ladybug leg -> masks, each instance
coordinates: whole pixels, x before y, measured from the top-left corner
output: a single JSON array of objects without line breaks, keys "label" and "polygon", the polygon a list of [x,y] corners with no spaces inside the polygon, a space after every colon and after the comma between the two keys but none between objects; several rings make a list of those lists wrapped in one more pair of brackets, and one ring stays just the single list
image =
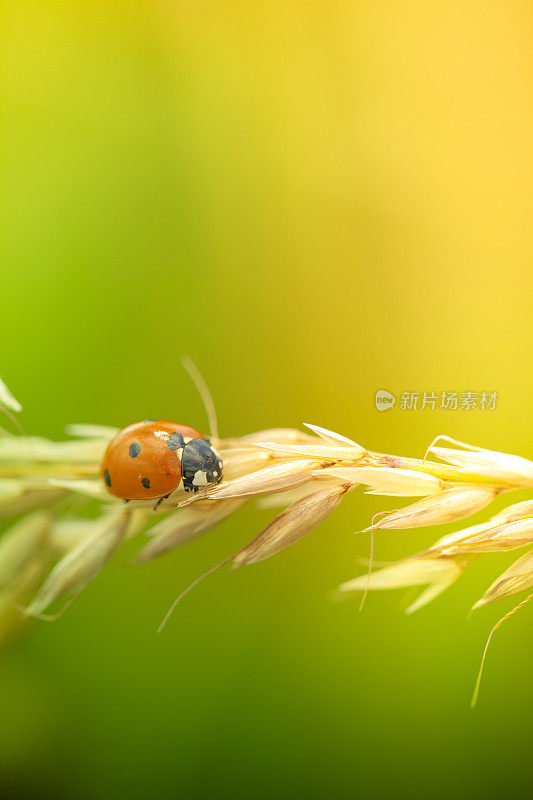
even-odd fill
[{"label": "ladybug leg", "polygon": [[168,498],[172,492],[169,493],[159,498],[155,504],[153,508],[153,511],[156,511],[158,507],[162,502],[164,500]]}]

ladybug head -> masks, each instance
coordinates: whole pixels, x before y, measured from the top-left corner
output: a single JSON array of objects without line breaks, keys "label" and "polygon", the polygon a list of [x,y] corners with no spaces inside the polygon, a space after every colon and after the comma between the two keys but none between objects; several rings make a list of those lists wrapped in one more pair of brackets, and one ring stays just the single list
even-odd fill
[{"label": "ladybug head", "polygon": [[199,439],[190,440],[184,447],[182,457],[182,475],[184,490],[188,492],[192,491],[197,492],[199,489],[218,484],[222,479],[222,459],[206,439]]}]

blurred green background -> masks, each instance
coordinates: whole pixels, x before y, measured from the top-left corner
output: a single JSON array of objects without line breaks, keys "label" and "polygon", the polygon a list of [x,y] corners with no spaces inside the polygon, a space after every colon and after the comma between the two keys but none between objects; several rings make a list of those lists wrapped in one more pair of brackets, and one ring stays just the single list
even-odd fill
[{"label": "blurred green background", "polygon": [[[68,421],[125,425],[140,418],[163,417],[205,428],[204,411],[178,359],[187,352],[202,369],[215,396],[223,435],[309,421],[341,431],[374,449],[419,457],[437,432],[532,457],[533,186],[532,4],[525,2],[371,2],[147,2],[7,2],[2,6],[3,75],[1,319],[1,374],[25,407],[22,420],[27,431],[60,438]],[[403,592],[370,595],[362,614],[357,601],[333,602],[335,585],[365,570],[357,559],[368,555],[369,541],[352,535],[392,501],[353,494],[323,526],[301,544],[258,566],[217,574],[186,599],[161,637],[154,631],[176,592],[204,570],[254,536],[273,514],[250,506],[204,538],[139,570],[129,566],[135,547],[126,548],[56,624],[37,624],[0,658],[0,795],[70,798],[139,797],[486,797],[527,795],[533,653],[530,609],[499,631],[489,655],[479,708],[471,712],[468,703],[485,638],[494,622],[513,602],[481,610],[468,622],[467,609],[516,555],[483,557],[441,598],[411,618],[402,615]],[[392,391],[499,391],[496,411],[375,411],[374,394],[380,387]],[[448,528],[379,534],[375,558],[387,561],[418,550]]]}]

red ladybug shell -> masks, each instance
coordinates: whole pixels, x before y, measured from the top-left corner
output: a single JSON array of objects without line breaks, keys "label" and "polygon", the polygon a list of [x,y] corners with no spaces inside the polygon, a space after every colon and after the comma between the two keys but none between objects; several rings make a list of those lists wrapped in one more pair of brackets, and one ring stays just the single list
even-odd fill
[{"label": "red ladybug shell", "polygon": [[108,446],[101,467],[101,476],[109,492],[115,496],[124,499],[153,499],[160,498],[172,492],[179,486],[181,479],[181,461],[184,444],[193,439],[203,439],[202,434],[190,427],[167,421],[145,421],[130,425],[118,433]]}]

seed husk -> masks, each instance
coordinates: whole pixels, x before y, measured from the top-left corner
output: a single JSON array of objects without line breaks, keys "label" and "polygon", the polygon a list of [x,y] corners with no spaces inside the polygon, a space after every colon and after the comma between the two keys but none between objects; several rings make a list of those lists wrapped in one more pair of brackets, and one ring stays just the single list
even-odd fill
[{"label": "seed husk", "polygon": [[526,590],[533,586],[533,550],[530,551],[518,559],[493,582],[484,594],[481,599],[474,604],[473,610],[487,604],[515,594],[518,592]]},{"label": "seed husk", "polygon": [[137,563],[145,563],[185,544],[211,529],[224,519],[233,513],[245,503],[247,499],[236,499],[214,502],[196,503],[182,509],[176,513],[172,514],[149,530],[149,534],[152,538],[140,552],[137,558]]},{"label": "seed husk", "polygon": [[296,461],[277,464],[247,474],[229,481],[225,481],[202,494],[196,495],[181,503],[182,507],[204,499],[215,500],[257,497],[294,488],[312,479],[314,470],[319,466],[319,462],[306,459]]},{"label": "seed husk", "polygon": [[315,473],[317,477],[330,477],[370,486],[375,494],[381,493],[389,495],[400,496],[434,495],[442,491],[443,482],[428,474],[407,469],[365,466],[353,466],[348,467],[330,467]]},{"label": "seed husk", "polygon": [[421,608],[447,589],[461,574],[461,568],[453,559],[416,557],[412,559],[406,559],[398,563],[345,582],[340,585],[338,590],[340,593],[359,592],[369,590],[388,590],[429,584],[428,588],[420,594],[418,598],[408,606],[405,613],[411,613]]},{"label": "seed husk", "polygon": [[484,449],[445,437],[439,437],[456,445],[456,448],[446,448],[433,445],[428,449],[430,453],[445,462],[478,474],[494,480],[500,480],[504,483],[516,486],[533,487],[533,462],[525,458],[501,452]]},{"label": "seed husk", "polygon": [[346,445],[359,451],[360,456],[366,452],[363,447],[347,437],[323,427],[314,425],[309,423],[304,423],[304,425],[315,433],[321,438],[329,442],[346,446]]},{"label": "seed husk", "polygon": [[48,512],[38,511],[24,517],[4,533],[0,540],[0,594],[8,589],[17,588],[17,584],[21,578],[26,573],[28,566],[36,560],[42,560],[50,535],[52,517]]},{"label": "seed husk", "polygon": [[347,486],[334,486],[321,489],[297,501],[286,509],[251,542],[243,548],[235,557],[233,562],[235,567],[259,562],[266,559],[298,541],[318,526],[337,508],[347,490]]},{"label": "seed husk", "polygon": [[22,406],[14,396],[7,386],[4,381],[0,377],[0,404],[6,408],[18,413],[22,410]]},{"label": "seed husk", "polygon": [[392,512],[367,529],[403,529],[449,523],[475,513],[488,505],[496,495],[496,490],[486,487],[456,487],[448,489],[440,493],[423,499],[398,511]]},{"label": "seed husk", "polygon": [[356,461],[362,455],[362,449],[355,447],[335,445],[311,444],[281,444],[273,442],[255,442],[253,446],[264,449],[279,457],[283,457],[292,456],[296,457],[319,458],[329,461],[333,460],[342,461]]},{"label": "seed husk", "polygon": [[132,513],[128,511],[106,513],[100,520],[96,521],[90,534],[75,545],[55,566],[33,600],[25,611],[25,616],[39,616],[53,603],[68,594],[76,595],[92,581],[112,556],[125,537]]}]

